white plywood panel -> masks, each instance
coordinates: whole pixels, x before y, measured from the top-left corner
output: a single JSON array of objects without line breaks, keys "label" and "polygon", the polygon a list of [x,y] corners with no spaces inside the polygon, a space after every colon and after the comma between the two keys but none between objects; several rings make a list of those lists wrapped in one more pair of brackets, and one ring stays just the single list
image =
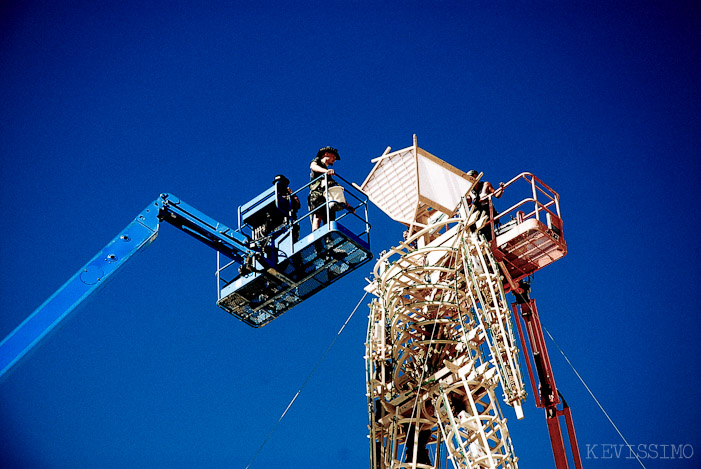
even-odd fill
[{"label": "white plywood panel", "polygon": [[413,146],[390,154],[379,160],[371,173],[361,187],[374,204],[394,220],[408,224],[412,224],[418,201],[418,188],[416,160],[413,153]]},{"label": "white plywood panel", "polygon": [[372,161],[376,163],[373,169],[360,187],[374,204],[394,220],[410,225],[417,224],[419,218],[424,218],[433,209],[449,215],[453,214],[463,196],[470,190],[475,180],[462,171],[445,162],[415,145],[390,153],[386,153]]},{"label": "white plywood panel", "polygon": [[436,161],[435,157],[432,158],[420,151],[418,155],[419,187],[419,191],[422,198],[427,200],[429,204],[435,209],[440,210],[448,214],[452,214],[460,202],[460,198],[466,194],[471,188],[474,180],[458,170],[440,160]]}]

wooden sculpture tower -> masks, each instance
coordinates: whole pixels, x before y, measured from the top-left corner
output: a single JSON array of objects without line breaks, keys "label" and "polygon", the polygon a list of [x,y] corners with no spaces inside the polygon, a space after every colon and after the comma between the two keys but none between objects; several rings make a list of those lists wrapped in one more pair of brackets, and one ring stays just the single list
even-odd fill
[{"label": "wooden sculpture tower", "polygon": [[[418,147],[415,135],[412,147],[392,152],[388,148],[382,156],[374,160],[375,166],[361,187],[371,201],[392,218],[408,227],[402,242],[380,256],[367,289],[375,296],[370,309],[366,346],[366,370],[372,469],[439,468],[450,464],[457,468],[514,468],[518,466],[500,400],[512,408],[516,418],[523,418],[522,403],[526,396],[514,329],[512,309],[504,296],[523,275],[512,277],[500,252],[493,249],[496,245],[490,214],[477,211],[468,196],[483,175],[468,175]],[[535,270],[565,254],[564,243],[544,244],[541,234],[519,229],[531,216],[518,211],[520,219],[512,224],[511,234],[523,232],[510,242],[514,245],[539,244]],[[559,207],[556,194],[545,205],[535,201],[537,223],[546,227],[559,222]],[[553,214],[553,220],[541,221],[545,213]]]}]

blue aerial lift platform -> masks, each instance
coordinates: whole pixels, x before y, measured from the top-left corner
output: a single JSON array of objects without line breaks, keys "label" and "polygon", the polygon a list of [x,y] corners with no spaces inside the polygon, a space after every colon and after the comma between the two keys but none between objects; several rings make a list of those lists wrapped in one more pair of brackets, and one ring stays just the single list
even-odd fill
[{"label": "blue aerial lift platform", "polygon": [[[217,257],[218,305],[252,327],[260,327],[362,265],[371,260],[366,196],[336,174],[336,178],[347,184],[334,187],[343,189],[343,204],[326,194],[327,203],[299,217],[295,212],[300,205],[298,195],[307,189],[311,183],[293,193],[287,190],[287,180],[280,176],[273,187],[239,208],[239,227],[237,231],[253,241],[257,252],[263,252],[264,256],[252,257],[241,267],[236,260],[220,250]],[[322,212],[328,223],[302,237],[312,214]],[[324,187],[332,185],[325,182]]]},{"label": "blue aerial lift platform", "polygon": [[[367,197],[337,174],[333,183],[340,187],[342,204],[326,193],[327,202],[312,212],[325,212],[326,223],[320,228],[303,236],[312,214],[300,209],[299,196],[311,183],[294,192],[290,191],[288,179],[278,175],[269,189],[238,209],[238,228],[233,229],[209,217],[172,194],[162,194],[150,204],[124,229],[0,343],[0,378],[51,332],[80,304],[99,289],[134,255],[152,243],[157,237],[161,222],[167,222],[217,251],[217,272],[218,294],[217,305],[250,326],[261,327],[332,283],[371,260]],[[329,187],[328,176],[324,175],[324,187]]]}]

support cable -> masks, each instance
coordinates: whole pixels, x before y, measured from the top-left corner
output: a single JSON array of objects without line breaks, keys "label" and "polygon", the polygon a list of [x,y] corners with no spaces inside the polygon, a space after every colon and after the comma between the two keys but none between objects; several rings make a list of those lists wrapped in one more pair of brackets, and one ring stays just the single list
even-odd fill
[{"label": "support cable", "polygon": [[279,425],[295,401],[323,361],[335,343],[338,338],[345,328],[367,295],[369,293],[365,292],[365,293],[348,317],[343,325],[311,371],[286,408],[264,440],[246,467],[246,469],[250,468],[256,458]]},{"label": "support cable", "polygon": [[565,359],[584,386],[608,420],[619,435],[626,445],[633,453],[635,457],[642,467],[646,469],[646,467],[641,460],[635,451],[632,451],[632,447],[615,424],[591,390],[580,375],[562,349],[544,325],[543,328],[553,343]]}]

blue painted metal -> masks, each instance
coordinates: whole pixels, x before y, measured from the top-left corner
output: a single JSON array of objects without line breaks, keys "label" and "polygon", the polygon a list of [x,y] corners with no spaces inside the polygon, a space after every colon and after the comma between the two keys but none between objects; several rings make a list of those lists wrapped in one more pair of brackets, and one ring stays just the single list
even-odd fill
[{"label": "blue painted metal", "polygon": [[135,254],[147,246],[157,237],[159,224],[158,216],[160,207],[157,200],[148,207],[117,236],[49,298],[0,343],[0,378],[8,371],[35,346],[57,328],[60,323],[79,305],[88,297],[102,287],[113,274]]},{"label": "blue painted metal", "polygon": [[218,305],[223,309],[252,327],[260,327],[275,319],[285,312],[358,268],[372,259],[370,247],[365,241],[349,231],[339,223],[333,221],[318,229],[295,244],[291,252],[284,253],[274,270],[262,270],[238,277],[221,289]]},{"label": "blue painted metal", "polygon": [[[326,213],[325,218],[333,220],[298,240],[296,235],[303,231],[302,222],[308,222],[310,213],[302,214],[299,219],[288,218],[283,229],[270,231],[261,241],[273,267],[266,268],[258,262],[247,272],[230,275],[224,274],[232,265],[218,266],[219,290],[217,305],[252,327],[261,327],[372,259],[369,241],[370,226],[367,217],[367,197],[337,174],[336,183],[344,187],[347,199],[351,201],[354,211],[336,212],[327,203],[314,210]],[[247,230],[255,233],[257,225],[271,219],[281,220],[277,212],[290,210],[283,197],[272,188],[239,209],[240,231]],[[292,197],[307,188],[308,184],[294,193]],[[331,216],[335,212],[336,220]],[[330,200],[327,193],[326,200]]]},{"label": "blue painted metal", "polygon": [[265,222],[267,218],[272,217],[281,221],[290,210],[290,206],[289,199],[283,198],[277,185],[271,187],[267,190],[255,198],[239,208],[239,212],[240,224],[246,224],[250,226],[257,226]]},{"label": "blue painted metal", "polygon": [[[240,229],[234,230],[207,216],[171,194],[163,194],[145,209],[120,233],[0,343],[0,379],[42,340],[55,330],[66,317],[91,295],[97,291],[134,255],[149,245],[157,237],[160,222],[165,221],[232,260],[226,267],[235,269],[241,288],[234,292],[239,297],[234,308],[233,303],[234,296],[223,302],[220,294],[218,304],[246,323],[256,327],[268,322],[357,267],[371,259],[369,243],[335,221],[299,242],[295,239],[299,221],[294,223],[287,186],[277,184],[239,209],[239,214],[245,214],[246,223],[268,227],[273,226],[272,231],[260,230],[261,239],[252,239]],[[367,211],[363,233],[368,235]],[[250,273],[241,267],[253,268],[254,273]]]},{"label": "blue painted metal", "polygon": [[209,217],[193,207],[183,202],[173,194],[163,194],[155,203],[160,207],[159,218],[195,238],[199,241],[229,257],[241,262],[248,256],[256,256],[258,252],[250,248],[250,239],[246,236]]},{"label": "blue painted metal", "polygon": [[35,346],[57,328],[62,321],[84,301],[98,290],[134,255],[149,245],[157,236],[160,222],[164,221],[189,234],[205,244],[222,253],[243,263],[247,256],[253,256],[258,254],[247,246],[249,241],[247,237],[205,215],[171,194],[162,194],[159,198],[149,205],[118,235],[110,242],[0,343],[0,378]]}]

